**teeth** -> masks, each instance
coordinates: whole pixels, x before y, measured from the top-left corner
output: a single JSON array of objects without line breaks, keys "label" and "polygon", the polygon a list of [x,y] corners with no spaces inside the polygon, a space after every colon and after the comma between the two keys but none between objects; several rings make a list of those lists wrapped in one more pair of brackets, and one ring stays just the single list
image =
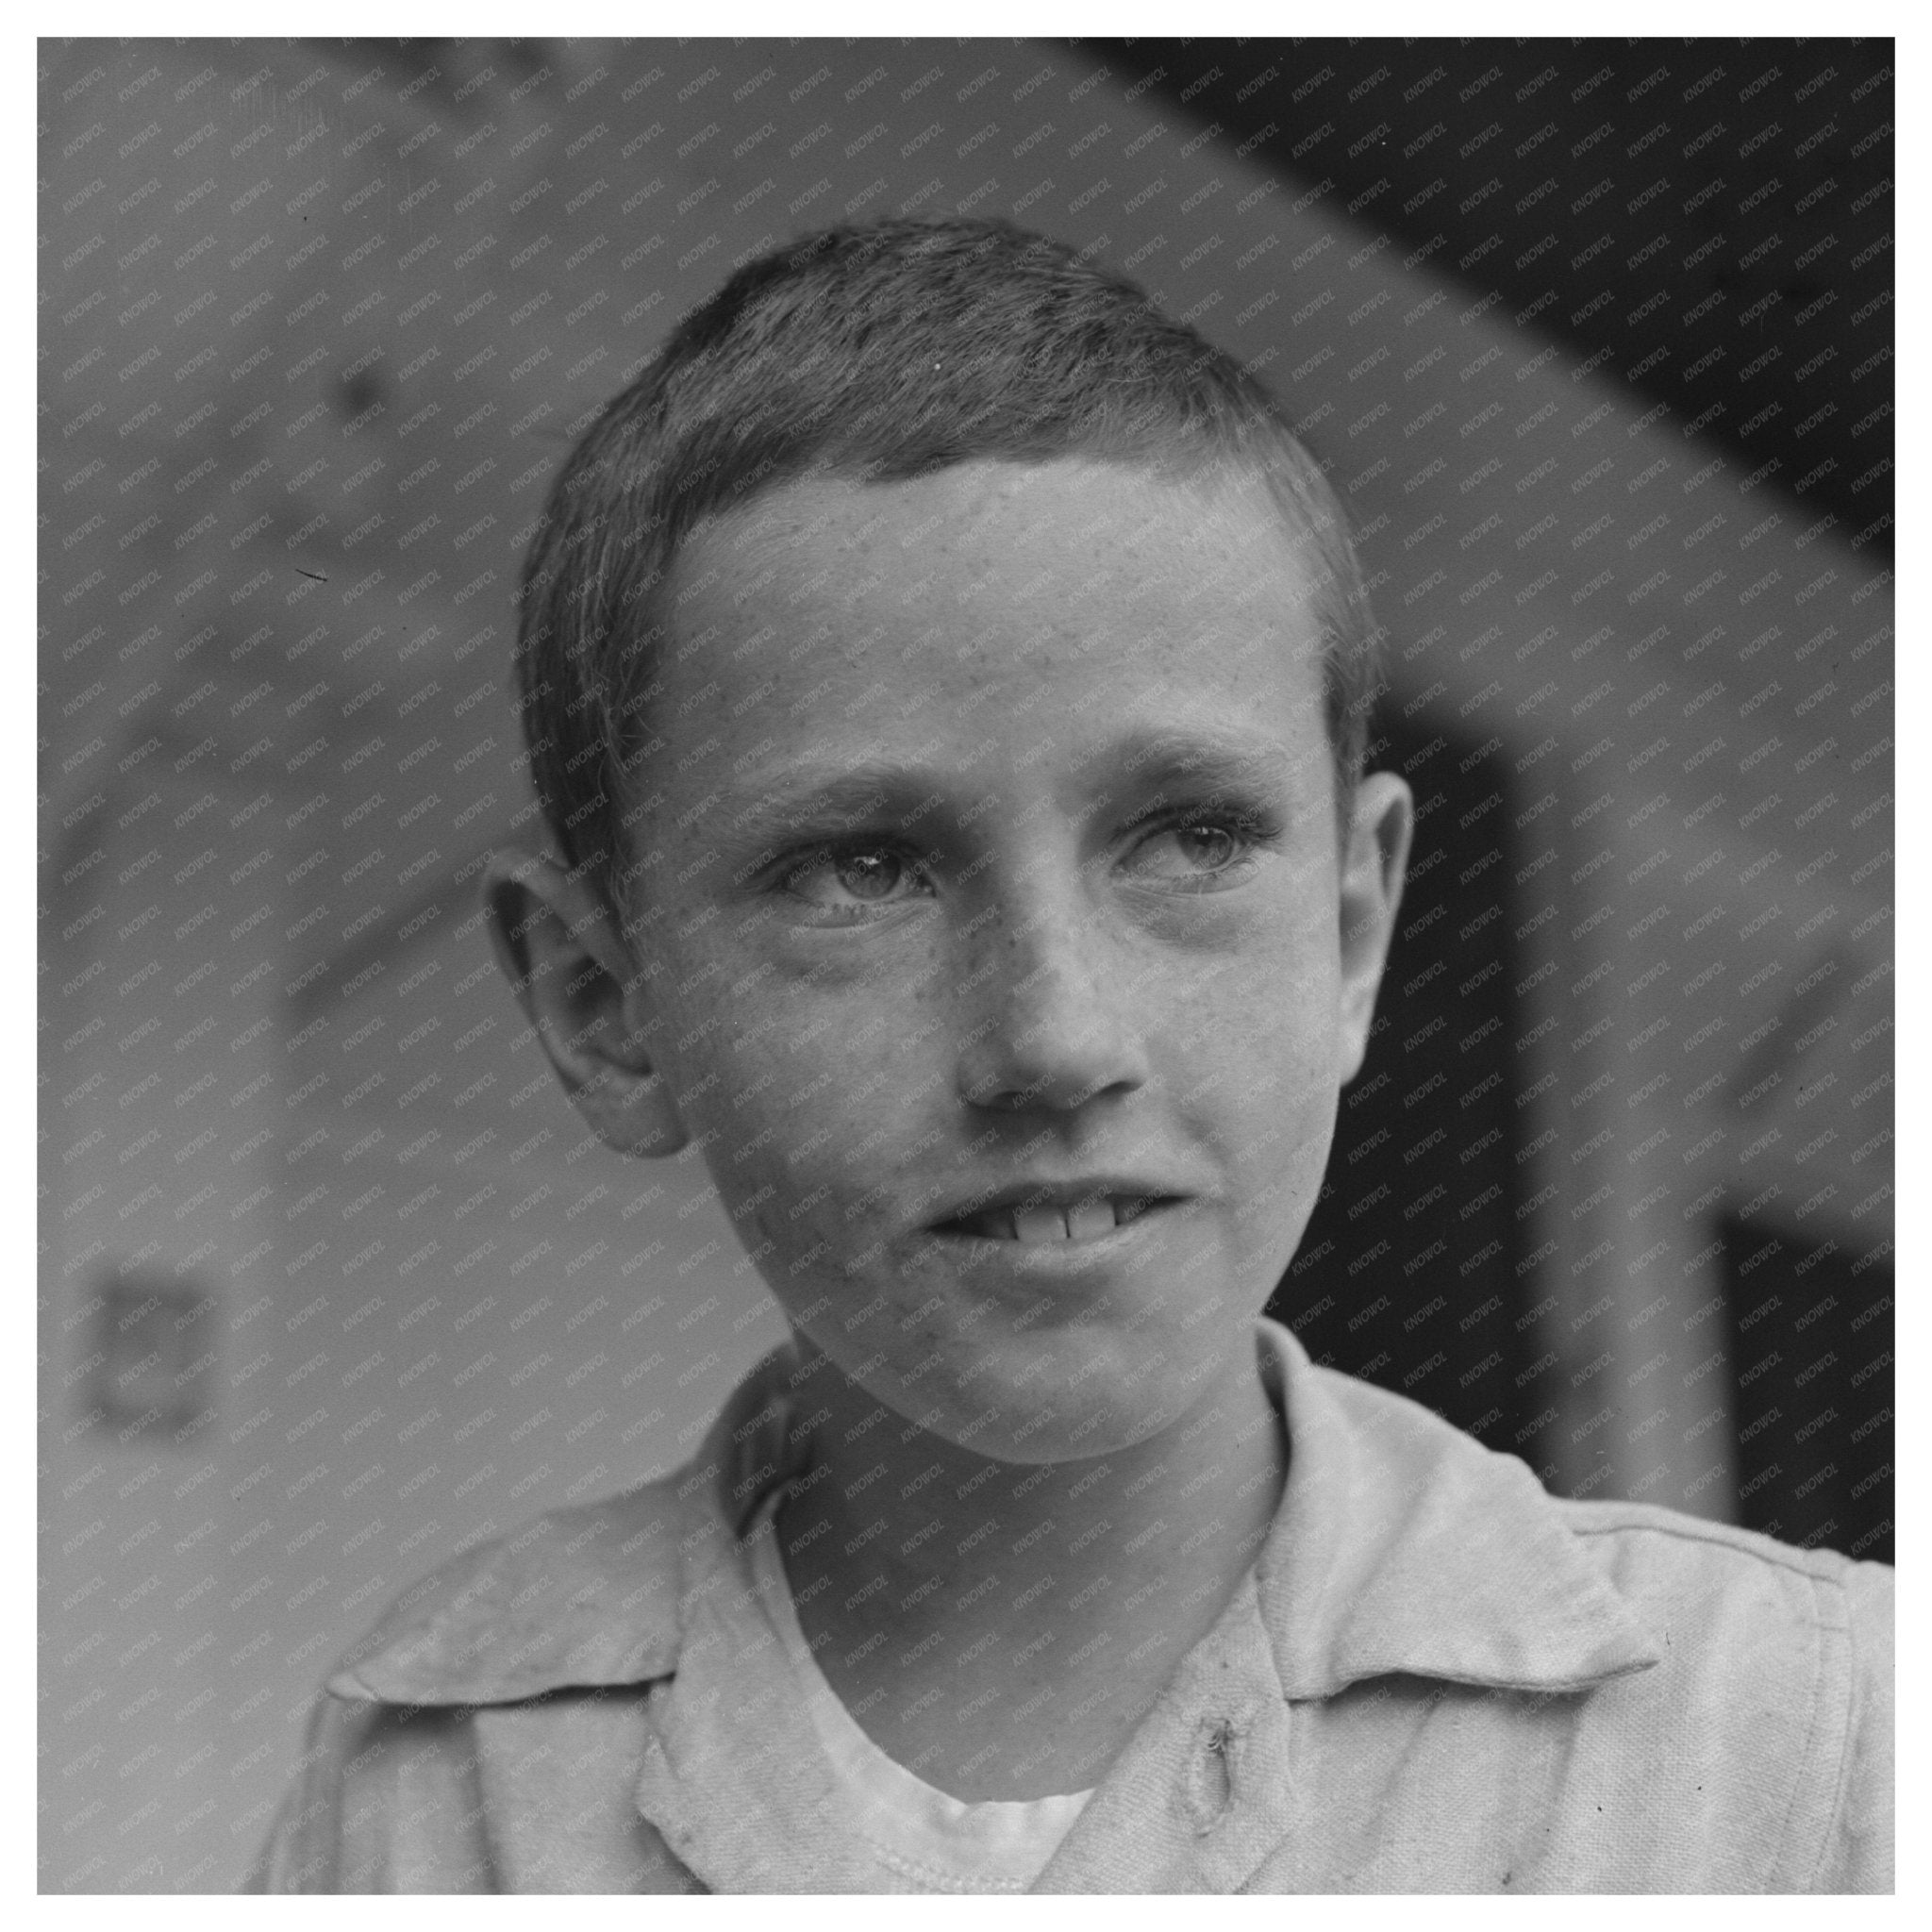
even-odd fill
[{"label": "teeth", "polygon": [[1060,1209],[1048,1206],[1016,1209],[1012,1216],[1017,1240],[1024,1245],[1062,1241],[1068,1238],[1067,1220]]},{"label": "teeth", "polygon": [[1065,1220],[1067,1233],[1072,1240],[1087,1240],[1110,1232],[1117,1224],[1115,1209],[1106,1199],[1081,1203],[1067,1210]]},{"label": "teeth", "polygon": [[1031,1244],[1099,1239],[1141,1215],[1151,1203],[1144,1197],[1096,1197],[1062,1209],[1044,1204],[1011,1209],[990,1208],[958,1222],[959,1229],[989,1239],[1011,1241]]}]

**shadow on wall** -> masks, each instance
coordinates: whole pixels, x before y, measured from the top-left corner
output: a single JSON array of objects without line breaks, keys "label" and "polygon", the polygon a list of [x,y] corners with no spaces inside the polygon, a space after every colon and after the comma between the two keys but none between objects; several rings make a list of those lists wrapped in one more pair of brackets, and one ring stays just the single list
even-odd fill
[{"label": "shadow on wall", "polygon": [[[43,1887],[197,1890],[231,1885],[259,1840],[325,1663],[406,1584],[470,1539],[672,1466],[776,1323],[699,1165],[627,1168],[585,1139],[494,974],[475,913],[480,855],[532,824],[508,666],[516,566],[560,453],[687,307],[774,239],[891,208],[1006,213],[1137,275],[1274,382],[1356,513],[1391,664],[1386,728],[1444,841],[1412,890],[1368,1097],[1342,1109],[1318,1341],[1339,1359],[1371,1339],[1347,1242],[1381,1240],[1408,1296],[1396,1384],[1441,1403],[1572,1489],[1732,1513],[1782,1421],[1737,1443],[1756,1359],[1724,1324],[1723,1212],[1864,1254],[1889,1252],[1890,591],[1866,562],[1562,354],[1521,321],[1227,147],[1164,129],[1158,109],[1083,52],[1000,44],[544,42],[317,48],[78,42],[43,55],[42,512],[42,1193]],[[1421,1087],[1414,1128],[1350,1162],[1374,1116]],[[1441,1197],[1399,1158],[1441,1124]]]}]

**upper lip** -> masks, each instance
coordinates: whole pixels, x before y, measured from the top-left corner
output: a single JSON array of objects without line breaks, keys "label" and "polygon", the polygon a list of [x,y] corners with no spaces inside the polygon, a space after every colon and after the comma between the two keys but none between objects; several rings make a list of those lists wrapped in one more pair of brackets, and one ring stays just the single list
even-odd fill
[{"label": "upper lip", "polygon": [[1122,1198],[1147,1202],[1178,1198],[1181,1191],[1165,1183],[1145,1177],[1108,1174],[1064,1179],[1023,1180],[983,1190],[958,1199],[928,1224],[941,1228],[988,1211],[1023,1209],[1046,1205],[1064,1210],[1091,1201]]}]

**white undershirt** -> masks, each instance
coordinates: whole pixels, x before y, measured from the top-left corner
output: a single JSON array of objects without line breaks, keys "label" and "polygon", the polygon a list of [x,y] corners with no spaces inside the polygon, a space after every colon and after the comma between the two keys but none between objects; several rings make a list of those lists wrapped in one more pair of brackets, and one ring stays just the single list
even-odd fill
[{"label": "white undershirt", "polygon": [[774,1635],[849,1807],[848,1820],[905,1890],[972,1893],[1025,1891],[1083,1811],[1092,1790],[1018,1801],[962,1801],[928,1784],[882,1751],[845,1708],[819,1669],[804,1639],[777,1543],[773,1519],[785,1487],[780,1484],[762,1502],[746,1535],[746,1549],[758,1588],[755,1603],[729,1607],[726,1621],[762,1626],[739,1635]]}]

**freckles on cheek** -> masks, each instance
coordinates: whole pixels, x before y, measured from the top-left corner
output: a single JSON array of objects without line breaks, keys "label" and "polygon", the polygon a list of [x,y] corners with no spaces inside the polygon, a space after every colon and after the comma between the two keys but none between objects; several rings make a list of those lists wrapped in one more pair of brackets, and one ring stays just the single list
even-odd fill
[{"label": "freckles on cheek", "polygon": [[941,935],[937,929],[930,929],[908,975],[907,990],[913,1004],[924,1006],[935,1005],[946,991],[950,954]]}]

